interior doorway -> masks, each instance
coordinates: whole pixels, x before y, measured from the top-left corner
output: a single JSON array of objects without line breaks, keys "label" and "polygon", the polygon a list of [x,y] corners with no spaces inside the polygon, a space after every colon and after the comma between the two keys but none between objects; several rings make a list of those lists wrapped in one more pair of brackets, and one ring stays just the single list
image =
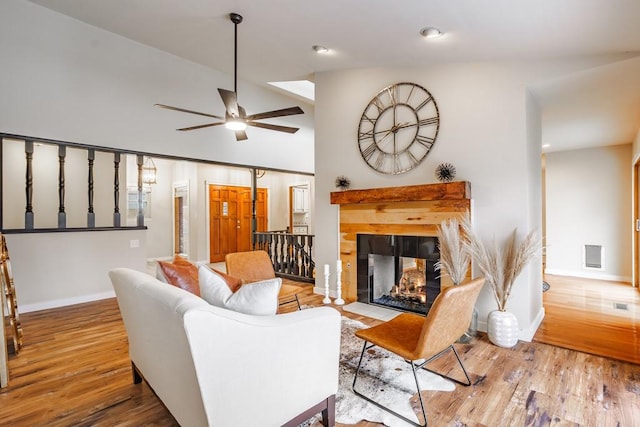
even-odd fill
[{"label": "interior doorway", "polygon": [[189,188],[188,183],[173,183],[173,250],[174,254],[178,254],[186,258],[189,256],[188,243],[189,219],[188,211],[189,207]]},{"label": "interior doorway", "polygon": [[[223,262],[227,253],[251,250],[252,192],[250,187],[227,186],[221,185],[209,185],[209,228],[210,262]],[[256,231],[266,231],[268,226],[267,208],[268,204],[268,193],[266,188],[258,188],[256,200]]]},{"label": "interior doorway", "polygon": [[289,232],[296,234],[309,234],[310,211],[311,209],[310,192],[310,187],[308,182],[289,185]]},{"label": "interior doorway", "polygon": [[633,277],[632,282],[634,287],[640,289],[640,241],[640,158],[637,158],[634,164],[633,171],[633,221],[634,219],[633,228]]}]

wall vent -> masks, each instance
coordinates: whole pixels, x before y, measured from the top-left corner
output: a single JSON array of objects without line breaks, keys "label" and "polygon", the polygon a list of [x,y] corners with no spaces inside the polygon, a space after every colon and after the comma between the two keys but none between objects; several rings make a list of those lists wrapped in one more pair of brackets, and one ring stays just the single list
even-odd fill
[{"label": "wall vent", "polygon": [[614,309],[621,310],[627,310],[628,312],[628,304],[624,303],[622,303],[614,302],[613,305]]},{"label": "wall vent", "polygon": [[584,245],[584,267],[586,268],[604,270],[604,248],[600,245]]}]

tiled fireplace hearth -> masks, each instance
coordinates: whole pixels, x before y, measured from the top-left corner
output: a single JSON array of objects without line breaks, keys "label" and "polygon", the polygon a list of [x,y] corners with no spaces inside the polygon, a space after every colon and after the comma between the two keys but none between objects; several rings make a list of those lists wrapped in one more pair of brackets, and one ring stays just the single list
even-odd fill
[{"label": "tiled fireplace hearth", "polygon": [[[443,276],[436,285],[434,272],[429,273],[438,257],[436,233],[438,225],[445,219],[469,217],[471,212],[470,183],[465,181],[458,182],[331,192],[331,203],[340,205],[340,257],[344,268],[342,278],[342,295],[347,302],[364,301],[364,287],[361,280],[360,291],[358,287],[358,274],[366,276],[366,292],[370,292],[374,280],[387,283],[379,293],[398,298],[401,302],[419,302],[423,299],[432,301],[438,293],[428,287],[445,287],[450,285],[449,277]],[[420,253],[403,255],[395,253],[385,258],[384,251],[391,251],[389,243],[398,244],[398,238],[407,240],[402,245],[420,247]],[[367,246],[378,245],[378,253],[367,256],[366,266],[362,265],[359,272],[358,266],[364,262],[362,257],[358,260],[358,241],[362,247],[364,239]],[[369,274],[376,264],[383,265],[378,279],[372,279]],[[401,284],[404,272],[411,272],[403,283],[410,283],[403,295],[397,285]],[[425,275],[426,296],[422,292],[421,284],[415,281],[423,274]],[[407,303],[408,307],[392,307],[403,310],[416,311]],[[375,294],[372,299],[376,299],[382,295]]]}]

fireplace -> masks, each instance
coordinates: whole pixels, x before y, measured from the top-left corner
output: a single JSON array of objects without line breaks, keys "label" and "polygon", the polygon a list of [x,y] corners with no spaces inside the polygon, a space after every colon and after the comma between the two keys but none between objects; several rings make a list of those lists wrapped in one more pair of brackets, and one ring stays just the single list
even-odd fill
[{"label": "fireplace", "polygon": [[[363,260],[358,258],[357,249],[357,236],[361,234],[375,235],[418,236],[427,236],[435,238],[438,226],[443,220],[453,218],[471,218],[471,185],[466,180],[456,182],[339,191],[330,193],[332,204],[339,205],[340,217],[340,258],[344,267],[342,278],[342,296],[347,302],[362,301],[362,292],[368,292],[368,283],[362,291],[357,287],[363,273],[367,284],[369,267],[368,254],[364,259],[364,270],[357,264],[363,264]],[[453,285],[448,276],[444,275],[440,280],[443,288]],[[406,258],[431,259],[428,257],[419,257],[411,255]],[[431,299],[427,291],[427,300]],[[438,246],[433,244],[434,251]]]},{"label": "fireplace", "polygon": [[434,268],[439,259],[438,242],[437,237],[373,234],[357,234],[357,300],[364,303],[378,305],[398,310],[426,314],[440,291],[440,278]]}]

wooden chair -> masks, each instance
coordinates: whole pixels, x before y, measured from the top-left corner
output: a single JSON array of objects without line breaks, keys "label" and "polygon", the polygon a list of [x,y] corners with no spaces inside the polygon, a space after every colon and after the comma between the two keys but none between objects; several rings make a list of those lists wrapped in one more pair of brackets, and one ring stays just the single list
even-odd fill
[{"label": "wooden chair", "polygon": [[[427,425],[427,418],[416,371],[421,368],[433,372],[425,367],[427,363],[439,357],[449,350],[452,350],[466,378],[466,382],[443,376],[457,383],[467,386],[471,385],[471,381],[453,345],[467,329],[470,323],[474,305],[485,281],[483,277],[460,285],[447,288],[438,295],[426,317],[409,313],[404,313],[385,323],[370,328],[357,331],[355,335],[365,341],[353,382],[352,387],[355,394],[411,424],[422,427]],[[425,424],[419,424],[403,416],[356,390],[356,384],[363,358],[367,350],[375,346],[379,346],[401,357],[411,365]]]},{"label": "wooden chair", "polygon": [[[227,254],[225,258],[226,269],[228,274],[237,278],[242,279],[243,283],[249,283],[276,278],[273,265],[267,251],[258,250],[256,251],[237,252]],[[280,306],[295,302],[300,310],[300,305],[297,294],[299,290],[298,286],[282,284],[279,295],[279,304]]]}]

